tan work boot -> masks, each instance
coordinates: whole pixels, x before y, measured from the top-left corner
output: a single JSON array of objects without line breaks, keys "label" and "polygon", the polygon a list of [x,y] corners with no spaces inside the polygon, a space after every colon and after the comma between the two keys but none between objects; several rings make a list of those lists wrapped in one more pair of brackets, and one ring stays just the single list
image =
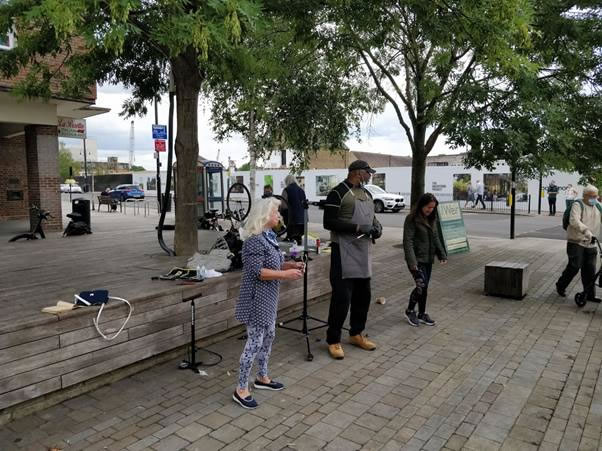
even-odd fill
[{"label": "tan work boot", "polygon": [[360,334],[357,335],[349,337],[349,343],[360,348],[365,350],[372,351],[376,349],[376,345]]},{"label": "tan work boot", "polygon": [[344,352],[342,347],[340,343],[338,343],[334,344],[328,345],[328,350],[331,357],[335,359],[340,360],[344,358]]}]

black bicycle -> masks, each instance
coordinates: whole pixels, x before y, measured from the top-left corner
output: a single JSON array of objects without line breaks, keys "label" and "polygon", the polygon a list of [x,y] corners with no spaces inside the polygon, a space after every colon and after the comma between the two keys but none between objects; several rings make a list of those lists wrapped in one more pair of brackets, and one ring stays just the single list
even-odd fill
[{"label": "black bicycle", "polygon": [[43,221],[47,221],[53,217],[49,212],[41,209],[35,205],[32,205],[31,210],[32,217],[35,214],[36,221],[32,226],[31,231],[26,233],[20,234],[10,239],[9,242],[14,242],[21,239],[30,240],[34,240],[38,239],[37,235],[39,234],[41,239],[45,239],[45,235],[42,227]]}]

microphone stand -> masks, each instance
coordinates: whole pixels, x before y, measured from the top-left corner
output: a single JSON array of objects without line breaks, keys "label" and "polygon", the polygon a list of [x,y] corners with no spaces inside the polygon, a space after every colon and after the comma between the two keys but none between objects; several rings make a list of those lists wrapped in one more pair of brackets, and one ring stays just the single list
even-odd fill
[{"label": "microphone stand", "polygon": [[[303,306],[301,315],[295,318],[283,322],[277,323],[280,328],[303,334],[305,336],[307,347],[307,361],[312,361],[313,357],[310,346],[309,337],[311,331],[325,327],[329,324],[326,321],[313,317],[308,314],[308,301],[307,297],[308,289],[308,261],[310,261],[308,247],[308,214],[309,204],[307,200],[303,200],[304,216],[304,247],[302,260],[305,265],[303,291]],[[287,326],[286,325],[294,321],[302,321],[301,329],[297,329]],[[309,328],[308,325],[308,320],[312,320],[321,323],[320,325]]]}]

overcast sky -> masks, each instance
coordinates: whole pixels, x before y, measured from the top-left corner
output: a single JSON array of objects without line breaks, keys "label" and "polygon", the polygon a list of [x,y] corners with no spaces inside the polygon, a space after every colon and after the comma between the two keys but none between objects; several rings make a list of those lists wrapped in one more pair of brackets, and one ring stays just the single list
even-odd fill
[{"label": "overcast sky", "polygon": [[[153,153],[154,148],[150,126],[154,123],[154,111],[151,107],[147,116],[141,118],[125,119],[119,116],[123,102],[130,94],[121,86],[107,85],[98,87],[97,106],[110,108],[111,112],[87,119],[88,138],[97,141],[99,161],[106,161],[107,156],[117,156],[120,162],[129,162],[130,122],[134,120],[134,136],[135,164],[151,170],[155,168]],[[408,142],[398,121],[392,107],[387,106],[385,112],[379,115],[365,117],[361,142],[351,140],[346,143],[351,150],[400,155],[411,155]],[[246,143],[240,136],[236,136],[228,141],[219,143],[214,140],[208,119],[208,112],[200,105],[199,110],[199,153],[206,158],[213,159],[217,158],[217,151],[221,148],[220,159],[224,164],[229,156],[239,165],[248,160]],[[168,100],[165,96],[159,106],[159,124],[167,124],[168,114]],[[457,153],[446,146],[441,137],[431,155],[443,153]],[[166,154],[161,154],[161,160],[166,162]]]}]

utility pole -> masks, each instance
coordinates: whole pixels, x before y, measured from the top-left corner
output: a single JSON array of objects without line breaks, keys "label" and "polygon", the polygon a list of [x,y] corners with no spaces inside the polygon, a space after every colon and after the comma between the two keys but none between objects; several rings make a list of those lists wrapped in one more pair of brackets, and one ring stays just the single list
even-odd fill
[{"label": "utility pole", "polygon": [[[157,199],[159,212],[163,211],[162,210],[162,202],[161,183],[160,170],[161,166],[160,159],[160,152],[155,151],[156,165],[156,177]],[[155,124],[157,125],[159,124],[158,115],[158,97],[155,97],[154,108],[155,106]]]},{"label": "utility pole", "polygon": [[515,208],[516,198],[515,200],[516,192],[516,171],[513,167],[511,170],[511,194],[512,198],[511,207],[511,211],[510,234],[510,239],[515,239]]},{"label": "utility pole", "polygon": [[541,215],[541,209],[542,189],[542,173],[540,172],[539,176],[538,195],[538,215]]},{"label": "utility pole", "polygon": [[132,119],[131,123],[129,141],[129,169],[131,170],[134,163],[134,144],[135,140],[134,129],[134,122]]}]

